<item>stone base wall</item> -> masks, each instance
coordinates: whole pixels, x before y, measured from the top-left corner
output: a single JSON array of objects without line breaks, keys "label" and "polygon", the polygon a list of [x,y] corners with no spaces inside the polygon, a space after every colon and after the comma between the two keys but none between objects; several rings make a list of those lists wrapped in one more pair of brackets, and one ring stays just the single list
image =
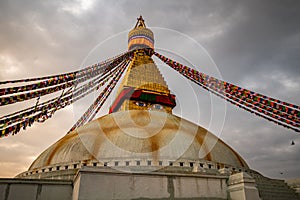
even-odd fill
[{"label": "stone base wall", "polygon": [[299,196],[300,198],[300,178],[296,178],[298,179],[292,179],[284,181],[289,185],[289,186],[295,190],[295,191]]},{"label": "stone base wall", "polygon": [[[91,167],[85,166],[78,170],[74,180],[70,181],[62,180],[38,179],[22,179],[18,178],[12,179],[0,179],[0,200],[53,200],[75,200],[80,199],[84,200],[105,199],[134,199],[147,200],[154,199],[158,200],[167,199],[187,200],[190,199],[197,200],[201,199],[212,200],[228,199],[235,200],[257,200],[261,199],[265,200],[282,199],[299,199],[295,192],[286,185],[283,180],[277,180],[264,177],[258,173],[253,171],[249,174],[242,172],[232,174],[226,169],[221,169],[218,174],[213,168],[203,172],[196,169],[192,171],[188,170],[184,171],[182,167],[174,167],[166,168],[162,171],[153,171],[150,165],[148,171],[144,166],[143,171],[126,172],[122,171],[123,167],[113,169],[108,167]],[[296,190],[298,186],[298,181],[288,182],[293,185]],[[60,169],[52,172],[55,173],[61,173]]]},{"label": "stone base wall", "polygon": [[72,200],[72,182],[68,181],[48,180],[31,180],[25,179],[27,180],[21,179],[0,179],[0,199],[3,200],[46,200],[44,199],[51,200]]},{"label": "stone base wall", "polygon": [[105,171],[94,168],[89,168],[87,167],[80,170],[74,181],[73,200],[80,199],[160,199],[227,199],[227,186],[226,182],[229,176],[199,175],[170,174],[153,172],[149,173],[128,173]]},{"label": "stone base wall", "polygon": [[229,199],[234,200],[260,200],[259,194],[256,185],[254,178],[251,177],[251,176],[244,172],[242,172],[240,173],[234,174],[230,176],[227,183],[228,185],[228,191]]}]

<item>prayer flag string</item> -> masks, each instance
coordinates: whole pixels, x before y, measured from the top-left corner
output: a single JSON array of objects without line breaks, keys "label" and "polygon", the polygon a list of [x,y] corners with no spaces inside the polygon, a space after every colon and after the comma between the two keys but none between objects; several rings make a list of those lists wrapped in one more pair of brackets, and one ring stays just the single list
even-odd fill
[{"label": "prayer flag string", "polygon": [[153,53],[164,62],[171,67],[187,78],[191,80],[205,89],[220,97],[233,104],[239,107],[266,119],[273,122],[277,124],[293,130],[300,133],[299,114],[299,106],[288,103],[247,90],[226,82],[217,79],[209,76],[203,73],[197,71],[172,60],[161,55],[156,52]]},{"label": "prayer flag string", "polygon": [[118,68],[116,68],[111,71],[107,72],[104,76],[83,85],[72,91],[72,88],[65,93],[62,94],[59,98],[55,98],[42,103],[37,106],[36,109],[30,108],[25,109],[2,117],[0,119],[0,124],[5,124],[9,125],[13,123],[17,122],[23,119],[23,118],[33,114],[37,111],[43,110],[44,108],[51,107],[54,105],[59,104],[62,103],[68,105],[69,105],[89,94],[95,90],[99,87],[103,86],[107,81],[110,77]]},{"label": "prayer flag string", "polygon": [[43,122],[52,117],[52,116],[56,111],[61,109],[68,105],[69,105],[84,97],[93,91],[97,90],[107,82],[120,68],[122,63],[126,60],[131,59],[132,55],[132,52],[127,52],[120,57],[113,60],[105,70],[102,75],[98,76],[92,80],[85,84],[78,87],[80,83],[76,82],[66,92],[62,92],[60,96],[49,100],[43,103],[39,103],[40,99],[39,95],[37,101],[34,106],[11,114],[4,116],[0,118],[0,137],[18,133],[21,129],[25,129],[30,126],[35,122]]},{"label": "prayer flag string", "polygon": [[121,54],[98,63],[76,71],[62,74],[56,75],[47,76],[41,77],[32,78],[24,79],[14,80],[4,81],[0,81],[0,85],[11,83],[28,82],[37,81],[39,80],[50,79],[54,78],[59,79],[59,77],[66,77],[76,75],[80,75],[80,73],[85,73],[90,70],[98,66],[106,65],[106,64],[111,62],[112,61],[117,59],[118,58],[125,56],[129,53],[133,53],[131,52],[125,52]]},{"label": "prayer flag string", "polygon": [[[111,70],[111,65],[114,66],[122,61],[126,57],[128,57],[128,54],[124,54],[117,58],[101,68],[98,69],[94,67],[88,67],[88,70],[83,71],[77,75],[67,76],[62,76],[58,77],[35,84],[17,87],[7,88],[0,89],[0,95],[10,94],[16,92],[28,91],[30,92],[20,93],[15,95],[9,96],[5,96],[0,98],[0,106],[2,106],[20,102],[41,96],[47,95],[72,86],[74,84],[78,84],[101,74],[106,70]],[[65,83],[58,85],[61,81],[70,81]],[[46,87],[45,89],[35,90],[39,88],[43,88]],[[53,87],[47,87],[52,85]]]},{"label": "prayer flag string", "polygon": [[72,131],[90,121],[91,121],[100,109],[112,91],[119,80],[122,74],[128,65],[128,61],[124,61],[124,62],[120,68],[117,72],[112,78],[112,79],[102,92],[99,95],[92,104],[81,117],[72,127],[69,131],[68,133]]}]

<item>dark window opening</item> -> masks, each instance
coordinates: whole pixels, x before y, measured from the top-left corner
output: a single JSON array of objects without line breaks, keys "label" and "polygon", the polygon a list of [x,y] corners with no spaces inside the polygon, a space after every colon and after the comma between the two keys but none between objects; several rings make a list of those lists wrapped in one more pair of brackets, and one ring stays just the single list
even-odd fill
[{"label": "dark window opening", "polygon": [[182,162],[179,163],[181,167],[182,166],[185,164]]},{"label": "dark window opening", "polygon": [[151,164],[151,161],[147,161],[148,166],[152,165]]},{"label": "dark window opening", "polygon": [[57,165],[56,170],[60,170],[60,167],[58,166]]},{"label": "dark window opening", "polygon": [[65,169],[68,169],[68,166],[65,166]]},{"label": "dark window opening", "polygon": [[173,162],[169,162],[169,166],[173,166]]},{"label": "dark window opening", "polygon": [[115,166],[118,166],[119,164],[119,162],[117,161],[115,161]]},{"label": "dark window opening", "polygon": [[190,162],[190,167],[193,167],[194,165],[194,163],[192,162]]},{"label": "dark window opening", "polygon": [[94,164],[93,162],[93,166],[97,166],[97,165],[96,161]]},{"label": "dark window opening", "polygon": [[109,165],[108,164],[107,162],[104,162],[104,165],[105,167]]},{"label": "dark window opening", "polygon": [[159,166],[162,166],[163,162],[161,161],[159,161]]},{"label": "dark window opening", "polygon": [[203,163],[200,163],[200,167],[203,167]]},{"label": "dark window opening", "polygon": [[129,166],[129,161],[126,161],[125,164],[127,166]]},{"label": "dark window opening", "polygon": [[140,166],[140,161],[136,161],[137,166]]},{"label": "dark window opening", "polygon": [[77,164],[75,164],[73,166],[75,170],[77,168]]}]

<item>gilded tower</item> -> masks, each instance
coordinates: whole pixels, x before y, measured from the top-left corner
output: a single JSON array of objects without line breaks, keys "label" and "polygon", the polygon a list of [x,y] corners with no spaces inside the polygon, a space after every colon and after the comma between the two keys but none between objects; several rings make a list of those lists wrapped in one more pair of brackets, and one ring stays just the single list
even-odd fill
[{"label": "gilded tower", "polygon": [[175,95],[171,94],[165,80],[151,57],[154,46],[154,36],[152,31],[146,27],[145,23],[141,15],[140,16],[134,28],[129,32],[128,39],[128,51],[134,51],[132,61],[119,88],[118,95],[115,101],[110,108],[110,113],[118,111],[131,110],[154,110],[172,113],[172,109],[176,106]]}]

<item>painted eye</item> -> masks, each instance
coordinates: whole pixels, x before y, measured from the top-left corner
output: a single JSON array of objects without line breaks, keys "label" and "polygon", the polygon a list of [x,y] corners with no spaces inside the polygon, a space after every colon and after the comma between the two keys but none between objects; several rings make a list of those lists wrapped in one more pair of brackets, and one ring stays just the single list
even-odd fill
[{"label": "painted eye", "polygon": [[163,106],[159,104],[153,104],[150,109],[157,110],[162,110],[163,108]]},{"label": "painted eye", "polygon": [[142,102],[136,102],[136,105],[141,107],[145,107],[146,105],[146,103]]}]

